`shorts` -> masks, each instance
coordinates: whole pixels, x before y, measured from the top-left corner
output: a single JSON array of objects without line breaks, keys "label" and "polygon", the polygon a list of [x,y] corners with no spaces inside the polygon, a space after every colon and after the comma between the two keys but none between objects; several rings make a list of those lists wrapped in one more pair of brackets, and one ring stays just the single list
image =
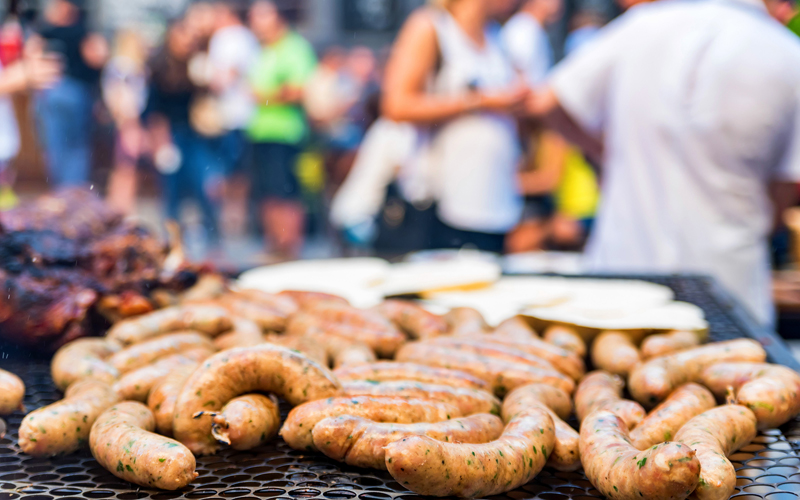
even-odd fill
[{"label": "shorts", "polygon": [[267,199],[294,200],[299,199],[301,194],[299,183],[295,174],[295,169],[301,149],[296,145],[277,143],[265,143],[259,142],[250,144],[249,151],[249,159],[248,163],[251,177],[251,192],[254,199],[259,201]]}]

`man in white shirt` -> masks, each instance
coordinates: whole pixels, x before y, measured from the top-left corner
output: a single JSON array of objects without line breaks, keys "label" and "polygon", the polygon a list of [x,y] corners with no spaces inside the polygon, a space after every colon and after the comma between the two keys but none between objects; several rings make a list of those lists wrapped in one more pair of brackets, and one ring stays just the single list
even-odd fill
[{"label": "man in white shirt", "polygon": [[526,80],[527,84],[533,87],[540,85],[544,80],[554,61],[553,51],[545,28],[549,25],[558,20],[562,10],[562,0],[526,0],[515,15],[503,26],[501,33],[501,38],[503,46],[514,65]]},{"label": "man in white shirt", "polygon": [[775,219],[773,204],[792,182],[800,181],[800,41],[771,17],[762,0],[665,0],[635,7],[608,26],[594,42],[581,49],[553,71],[548,91],[538,95],[531,107],[535,112],[549,114],[551,122],[568,137],[579,142],[603,164],[603,199],[586,255],[587,269],[600,272],[704,273],[713,275],[744,302],[757,319],[767,325],[773,321],[768,240]]}]

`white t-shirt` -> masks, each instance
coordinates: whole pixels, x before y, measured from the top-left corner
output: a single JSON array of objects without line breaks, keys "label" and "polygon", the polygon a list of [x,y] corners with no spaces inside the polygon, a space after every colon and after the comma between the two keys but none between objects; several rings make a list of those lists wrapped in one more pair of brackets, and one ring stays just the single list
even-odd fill
[{"label": "white t-shirt", "polygon": [[[6,162],[12,159],[18,154],[20,147],[20,136],[12,102],[9,96],[0,95],[0,163]],[[3,71],[2,63],[0,63],[0,76]]]},{"label": "white t-shirt", "polygon": [[[427,158],[420,161],[429,165],[414,167],[429,171],[439,218],[448,225],[457,229],[495,234],[506,233],[518,223],[522,212],[522,200],[516,180],[520,152],[516,123],[511,116],[497,113],[478,112],[463,115],[433,127]],[[510,61],[501,47],[496,30],[486,29],[486,44],[480,48],[467,36],[452,17],[446,11],[436,11],[435,24],[441,57],[441,65],[430,90],[439,95],[462,95],[477,89],[489,92],[506,90],[513,84],[515,77]]]},{"label": "white t-shirt", "polygon": [[665,0],[633,8],[553,71],[551,85],[566,111],[588,130],[604,132],[605,153],[602,202],[586,256],[589,270],[609,272],[686,272],[712,274],[745,303],[760,321],[768,324],[773,318],[768,243],[773,211],[767,189],[770,179],[799,180],[800,172],[800,43],[794,35],[770,18],[759,0]]},{"label": "white t-shirt", "polygon": [[506,23],[501,32],[501,37],[504,49],[509,55],[513,64],[524,76],[528,85],[534,87],[542,84],[553,64],[554,58],[553,51],[547,33],[538,20],[525,12],[518,12]]},{"label": "white t-shirt", "polygon": [[253,101],[247,81],[247,75],[260,52],[261,48],[256,38],[245,26],[236,25],[219,29],[211,38],[209,43],[208,62],[211,80],[217,79],[222,82],[224,90],[219,94],[225,127],[230,130],[242,129],[249,122],[254,109]]}]

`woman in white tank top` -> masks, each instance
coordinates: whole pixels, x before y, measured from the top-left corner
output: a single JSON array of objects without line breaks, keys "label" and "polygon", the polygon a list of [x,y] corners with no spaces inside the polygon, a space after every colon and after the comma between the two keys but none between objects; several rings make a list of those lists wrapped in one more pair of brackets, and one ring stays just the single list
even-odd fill
[{"label": "woman in white tank top", "polygon": [[518,222],[523,204],[515,181],[520,153],[514,113],[522,107],[528,93],[499,44],[497,31],[492,28],[491,18],[508,13],[515,0],[438,0],[433,7],[420,9],[411,16],[401,31],[388,64],[384,89],[383,112],[388,119],[415,123],[427,132],[425,168],[431,196],[437,204],[437,215],[442,223],[435,246],[456,247],[467,245],[490,251],[502,251],[504,235]]}]

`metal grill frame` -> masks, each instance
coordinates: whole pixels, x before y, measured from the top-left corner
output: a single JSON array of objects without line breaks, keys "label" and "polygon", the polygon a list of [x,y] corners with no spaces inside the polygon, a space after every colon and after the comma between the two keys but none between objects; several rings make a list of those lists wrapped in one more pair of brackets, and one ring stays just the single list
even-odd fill
[{"label": "metal grill frame", "polygon": [[[171,492],[143,489],[122,481],[100,467],[87,451],[53,459],[38,459],[22,454],[17,444],[17,431],[24,414],[17,412],[8,418],[9,432],[0,442],[0,500],[92,500],[110,498],[125,500],[219,499],[224,500],[290,499],[369,500],[419,500],[423,498],[406,490],[384,472],[350,467],[318,454],[292,450],[280,439],[255,450],[240,452],[227,449],[214,456],[198,458],[199,478],[183,491]],[[771,500],[800,499],[800,418],[777,429],[759,434],[751,444],[731,457],[737,470],[737,492],[732,498],[742,500]],[[785,343],[774,333],[759,326],[743,308],[712,279],[701,276],[676,275],[672,276],[584,276],[596,278],[638,279],[666,285],[674,290],[678,299],[696,304],[704,310],[710,324],[709,338],[714,341],[748,337],[758,340],[767,350],[770,361],[800,370],[800,363],[794,359]],[[545,499],[550,500],[589,500],[603,497],[591,485],[582,471],[567,473],[545,469],[535,480],[517,490],[490,498],[497,500]],[[40,359],[22,349],[0,346],[0,366],[20,375],[27,387],[25,404],[30,411],[62,398],[50,379],[49,361]],[[289,407],[283,406],[284,417]]]}]

